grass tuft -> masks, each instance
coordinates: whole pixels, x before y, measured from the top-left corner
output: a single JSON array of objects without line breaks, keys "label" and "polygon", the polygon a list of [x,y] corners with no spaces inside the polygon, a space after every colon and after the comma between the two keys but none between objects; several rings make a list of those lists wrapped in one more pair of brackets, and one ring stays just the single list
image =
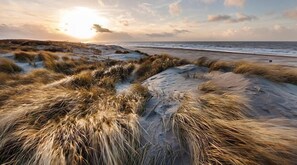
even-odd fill
[{"label": "grass tuft", "polygon": [[163,71],[171,67],[179,66],[187,64],[189,64],[189,62],[188,61],[172,57],[168,55],[154,55],[156,56],[151,56],[147,58],[140,61],[140,65],[136,70],[136,75],[138,76],[138,80],[136,81],[143,81],[150,77]]},{"label": "grass tuft", "polygon": [[19,62],[27,62],[34,65],[35,67],[35,63],[37,55],[36,53],[32,52],[31,52],[18,51],[14,53],[14,59]]},{"label": "grass tuft", "polygon": [[[267,128],[263,122],[257,122],[256,120],[248,119],[249,113],[248,102],[244,96],[228,93],[215,94],[213,93],[208,93],[197,97],[189,95],[177,112],[173,115],[172,120],[173,128],[180,143],[190,155],[192,164],[239,164],[243,165],[248,164],[292,164],[296,158],[297,154],[296,149],[291,146],[296,146],[296,135],[291,135],[295,128],[288,127],[285,134],[280,133],[283,129],[276,126],[272,128]],[[207,91],[217,91],[213,86],[208,83],[206,88],[204,84],[201,89],[207,89]]]},{"label": "grass tuft", "polygon": [[22,71],[22,69],[12,61],[8,59],[2,58],[0,58],[0,72],[7,73],[18,73]]},{"label": "grass tuft", "polygon": [[130,52],[126,50],[125,51],[117,50],[116,49],[115,54],[129,54]]},{"label": "grass tuft", "polygon": [[289,83],[297,85],[297,71],[296,69],[283,66],[275,65],[270,65],[258,63],[253,63],[245,61],[230,62],[224,61],[211,60],[205,57],[203,57],[194,62],[199,66],[201,66],[208,67],[210,72],[212,71],[233,72],[238,74],[253,75],[260,76],[273,81],[278,82]]}]

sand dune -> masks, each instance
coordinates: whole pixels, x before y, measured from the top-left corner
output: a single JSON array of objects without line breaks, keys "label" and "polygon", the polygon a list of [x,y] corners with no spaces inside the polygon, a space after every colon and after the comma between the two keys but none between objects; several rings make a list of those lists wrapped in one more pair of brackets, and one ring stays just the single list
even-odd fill
[{"label": "sand dune", "polygon": [[[7,164],[295,164],[297,157],[297,103],[297,88],[294,76],[297,71],[294,67],[284,67],[286,59],[281,62],[282,66],[273,67],[270,71],[265,64],[244,65],[246,67],[265,67],[266,71],[256,72],[256,68],[238,71],[239,63],[226,61],[215,61],[205,58],[198,61],[190,60],[190,52],[186,52],[187,61],[167,55],[148,56],[144,53],[115,46],[74,43],[54,42],[20,41],[1,41],[2,50],[0,66],[0,164]],[[24,58],[16,57],[15,53],[20,51],[25,52]],[[271,76],[270,72],[284,74]],[[179,50],[173,54],[178,56]]]}]

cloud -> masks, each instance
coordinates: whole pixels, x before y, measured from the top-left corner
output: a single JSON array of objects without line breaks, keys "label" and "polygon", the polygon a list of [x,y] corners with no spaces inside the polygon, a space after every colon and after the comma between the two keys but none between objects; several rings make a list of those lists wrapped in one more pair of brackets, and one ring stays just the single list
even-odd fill
[{"label": "cloud", "polygon": [[281,25],[277,24],[271,27],[262,27],[256,28],[250,27],[232,28],[219,32],[215,34],[216,38],[220,38],[222,40],[229,40],[233,41],[236,40],[261,41],[265,40],[276,41],[296,41],[297,37],[297,28],[295,27],[288,27]]},{"label": "cloud", "polygon": [[176,1],[178,2],[171,3],[169,6],[169,13],[174,16],[180,15],[180,14],[182,11],[180,4],[180,1]]},{"label": "cloud", "polygon": [[177,34],[188,33],[191,32],[189,30],[181,29],[176,29],[173,31]]},{"label": "cloud", "polygon": [[146,14],[156,15],[156,14],[155,10],[152,9],[152,5],[148,3],[142,3],[138,5],[138,12]]},{"label": "cloud", "polygon": [[228,15],[209,15],[208,17],[208,21],[211,22],[226,21],[232,19],[232,17]]},{"label": "cloud", "polygon": [[293,9],[293,10],[286,11],[284,14],[285,17],[292,19],[296,19],[297,21],[297,9]]},{"label": "cloud", "polygon": [[225,6],[232,7],[243,7],[245,4],[245,0],[225,0],[224,3]]},{"label": "cloud", "polygon": [[116,18],[117,22],[118,24],[119,22],[119,26],[126,26],[126,27],[131,25],[137,21],[135,19],[130,12],[126,12],[122,14],[121,14]]},{"label": "cloud", "polygon": [[205,4],[211,4],[217,1],[215,0],[201,0],[199,1]]},{"label": "cloud", "polygon": [[179,34],[187,33],[191,32],[189,30],[181,29],[174,29],[173,32],[169,32],[155,33],[145,34],[150,37],[161,38],[170,37],[174,37],[178,35]]},{"label": "cloud", "polygon": [[40,25],[30,24],[18,25],[16,26],[12,25],[2,24],[0,26],[0,38],[3,39],[38,39],[57,40],[73,40],[73,41],[77,40],[64,34],[60,32],[56,29],[48,29],[47,27]]},{"label": "cloud", "polygon": [[98,0],[99,6],[104,7],[117,7],[118,5],[118,0]]},{"label": "cloud", "polygon": [[238,13],[234,16],[226,15],[209,15],[208,17],[208,21],[211,22],[217,22],[224,21],[230,23],[236,23],[248,21],[252,21],[257,19],[257,17],[256,16],[248,15],[242,13]]},{"label": "cloud", "polygon": [[112,31],[106,28],[104,28],[97,24],[94,24],[92,28],[96,30],[96,32],[101,33],[112,33]]},{"label": "cloud", "polygon": [[122,25],[127,26],[129,26],[129,21],[125,19],[123,19],[119,21]]},{"label": "cloud", "polygon": [[234,18],[230,21],[234,23],[248,21],[252,21],[256,19],[257,19],[257,17],[252,15],[248,15],[241,13],[237,13],[236,16],[236,18]]}]

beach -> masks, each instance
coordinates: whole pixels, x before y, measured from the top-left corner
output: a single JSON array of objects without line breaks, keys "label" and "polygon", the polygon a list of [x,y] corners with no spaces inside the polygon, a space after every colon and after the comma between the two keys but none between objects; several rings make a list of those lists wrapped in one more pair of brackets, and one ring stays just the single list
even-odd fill
[{"label": "beach", "polygon": [[[50,162],[54,164],[159,164],[153,162],[164,162],[175,165],[186,164],[236,164],[234,160],[243,164],[293,164],[297,158],[297,119],[297,79],[296,58],[273,55],[265,55],[177,49],[132,47],[126,48],[115,45],[105,45],[50,41],[18,40],[0,40],[0,130],[1,134],[0,139],[0,163],[21,162],[21,164],[46,164]],[[208,159],[197,158],[198,154]]]},{"label": "beach", "polygon": [[[156,54],[168,54],[172,56],[189,60],[195,60],[201,57],[207,57],[213,59],[239,61],[237,60],[251,61],[263,63],[266,63],[281,65],[286,66],[297,67],[297,55],[296,57],[290,56],[272,55],[268,55],[241,53],[225,52],[219,51],[197,50],[186,49],[176,48],[168,48],[148,47],[144,47],[137,46],[133,47],[126,47],[132,50],[139,50],[143,52],[147,53],[151,55]],[[271,60],[273,61],[270,63],[270,59]]]}]

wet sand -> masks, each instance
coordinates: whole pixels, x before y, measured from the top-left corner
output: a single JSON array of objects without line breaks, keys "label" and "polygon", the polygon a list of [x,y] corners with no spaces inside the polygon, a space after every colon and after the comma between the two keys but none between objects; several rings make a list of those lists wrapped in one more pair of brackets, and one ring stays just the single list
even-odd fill
[{"label": "wet sand", "polygon": [[[195,60],[203,56],[208,57],[212,59],[229,60],[245,60],[259,62],[264,63],[276,64],[297,67],[297,56],[295,57],[286,56],[268,55],[249,54],[243,53],[236,53],[222,52],[216,51],[194,50],[190,50],[175,48],[165,48],[145,47],[127,47],[130,49],[135,50],[139,50],[143,52],[147,53],[151,55],[156,54],[169,54],[173,56],[190,60]],[[270,59],[271,60],[273,61],[270,63]]]}]

